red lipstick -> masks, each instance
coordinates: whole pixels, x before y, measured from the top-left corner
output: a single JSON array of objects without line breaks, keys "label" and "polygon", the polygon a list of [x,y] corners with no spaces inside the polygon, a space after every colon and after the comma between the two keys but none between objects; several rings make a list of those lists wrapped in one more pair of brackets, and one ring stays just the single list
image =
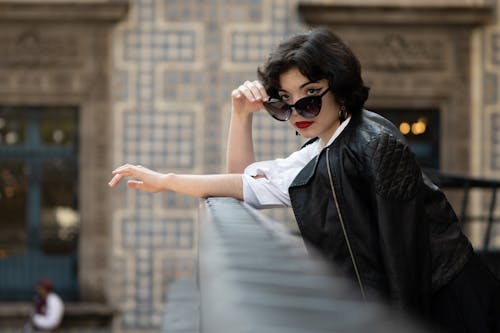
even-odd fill
[{"label": "red lipstick", "polygon": [[302,129],[307,128],[313,124],[313,122],[311,121],[299,121],[301,122],[296,122],[295,125],[297,128]]}]

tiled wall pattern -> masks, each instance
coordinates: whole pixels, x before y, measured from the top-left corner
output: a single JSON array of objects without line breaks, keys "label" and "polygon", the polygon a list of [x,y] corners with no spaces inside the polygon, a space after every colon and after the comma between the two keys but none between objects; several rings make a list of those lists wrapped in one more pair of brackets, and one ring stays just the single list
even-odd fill
[{"label": "tiled wall pattern", "polygon": [[122,153],[125,161],[145,161],[154,166],[172,169],[193,169],[195,161],[195,146],[192,139],[197,135],[196,129],[197,125],[196,118],[196,114],[188,109],[183,111],[181,107],[180,110],[169,110],[165,112],[142,112],[130,111],[125,113],[123,126],[126,134],[123,139],[124,144]]},{"label": "tiled wall pattern", "polygon": [[[131,4],[130,18],[118,27],[114,36],[114,70],[113,75],[115,164],[130,163],[139,164],[162,171],[172,171],[180,173],[206,173],[223,172],[225,160],[225,139],[229,120],[231,91],[245,80],[255,80],[257,66],[264,61],[271,47],[285,36],[303,28],[297,23],[296,0],[135,0]],[[169,193],[149,194],[127,190],[125,185],[120,185],[116,197],[116,210],[114,214],[113,264],[111,296],[123,314],[114,325],[114,332],[146,332],[158,330],[164,310],[165,292],[169,282],[179,277],[192,275],[194,271],[197,237],[197,200]],[[274,121],[263,111],[254,121],[256,151],[258,160],[284,156],[295,150],[302,142],[288,125]]]},{"label": "tiled wall pattern", "polygon": [[[285,36],[304,28],[300,25],[296,10],[297,0],[132,0],[129,20],[119,26],[114,36],[114,68],[113,75],[115,164],[128,163],[140,164],[162,171],[172,171],[182,173],[205,173],[224,172],[225,140],[229,118],[231,90],[244,81],[256,79],[256,68],[266,57],[270,48]],[[194,270],[197,238],[196,215],[198,200],[169,193],[149,194],[131,191],[121,184],[116,195],[116,210],[114,214],[113,264],[111,297],[123,314],[114,325],[114,332],[154,332],[158,330],[164,310],[165,293],[169,282],[180,277],[193,275]],[[500,100],[499,96],[500,64],[500,31],[498,24],[487,27],[481,37],[484,44],[484,55],[482,72],[483,125],[485,129],[485,160],[491,159],[484,168],[492,174],[500,175]],[[287,125],[274,121],[263,112],[253,121],[257,158],[262,159],[284,156],[296,149],[302,142]]]}]

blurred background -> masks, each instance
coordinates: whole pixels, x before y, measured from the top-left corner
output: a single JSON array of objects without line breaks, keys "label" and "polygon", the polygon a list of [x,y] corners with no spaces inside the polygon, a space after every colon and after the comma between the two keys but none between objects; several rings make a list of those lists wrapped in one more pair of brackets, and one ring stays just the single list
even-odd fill
[{"label": "blurred background", "polygon": [[[471,177],[500,180],[500,30],[498,0],[140,0],[128,1],[74,0],[0,0],[0,330],[8,332],[14,325],[13,318],[23,318],[34,295],[33,285],[41,276],[50,278],[76,318],[90,318],[99,332],[156,332],[160,330],[169,284],[177,279],[195,275],[198,244],[198,200],[166,193],[153,195],[127,190],[124,184],[111,191],[107,185],[113,168],[123,163],[140,164],[157,170],[184,173],[219,173],[224,171],[226,136],[230,112],[230,92],[245,80],[256,80],[256,70],[274,45],[288,35],[318,26],[328,26],[349,44],[361,61],[364,79],[371,89],[367,107],[390,118],[406,136],[423,167]],[[298,148],[303,140],[285,123],[278,123],[262,111],[253,122],[257,159],[284,157]],[[471,192],[467,213],[479,215],[490,208],[490,194]],[[295,226],[289,210],[278,209],[265,212],[294,231]],[[466,230],[474,244],[480,244],[485,224],[469,223]],[[492,228],[490,249],[500,246],[500,230]],[[451,199],[460,211],[461,193],[449,192]]]}]

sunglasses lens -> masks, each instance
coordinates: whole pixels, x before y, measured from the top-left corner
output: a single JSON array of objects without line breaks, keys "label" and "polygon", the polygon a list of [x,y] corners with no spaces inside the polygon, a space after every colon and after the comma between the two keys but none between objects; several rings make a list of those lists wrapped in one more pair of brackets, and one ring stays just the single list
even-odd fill
[{"label": "sunglasses lens", "polygon": [[296,102],[295,105],[290,106],[290,105],[282,101],[277,99],[273,99],[262,103],[265,108],[273,118],[281,121],[285,121],[289,119],[292,113],[292,107],[294,107],[298,114],[305,118],[311,119],[317,116],[320,112],[322,104],[322,95],[317,96],[311,96],[303,98]]},{"label": "sunglasses lens", "polygon": [[280,121],[285,121],[289,119],[291,114],[291,110],[287,104],[281,101],[277,100],[272,100],[270,101],[264,102],[263,104],[265,108],[272,117]]},{"label": "sunglasses lens", "polygon": [[295,104],[295,108],[299,114],[305,118],[309,118],[310,119],[316,117],[320,112],[322,104],[322,100],[320,96],[309,96],[311,97],[307,97],[300,100]]}]

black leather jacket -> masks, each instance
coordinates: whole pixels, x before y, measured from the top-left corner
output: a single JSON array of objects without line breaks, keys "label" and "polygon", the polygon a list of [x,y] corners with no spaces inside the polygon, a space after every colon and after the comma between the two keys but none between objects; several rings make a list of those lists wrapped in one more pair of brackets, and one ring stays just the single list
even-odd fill
[{"label": "black leather jacket", "polygon": [[289,188],[292,206],[303,238],[335,263],[337,268],[353,277],[359,285],[362,294],[367,300],[382,295],[401,308],[427,316],[432,294],[444,285],[462,269],[473,251],[470,243],[460,230],[457,217],[445,196],[422,172],[412,153],[399,132],[392,123],[377,114],[364,110],[359,117],[353,118],[335,141],[302,169]]}]

